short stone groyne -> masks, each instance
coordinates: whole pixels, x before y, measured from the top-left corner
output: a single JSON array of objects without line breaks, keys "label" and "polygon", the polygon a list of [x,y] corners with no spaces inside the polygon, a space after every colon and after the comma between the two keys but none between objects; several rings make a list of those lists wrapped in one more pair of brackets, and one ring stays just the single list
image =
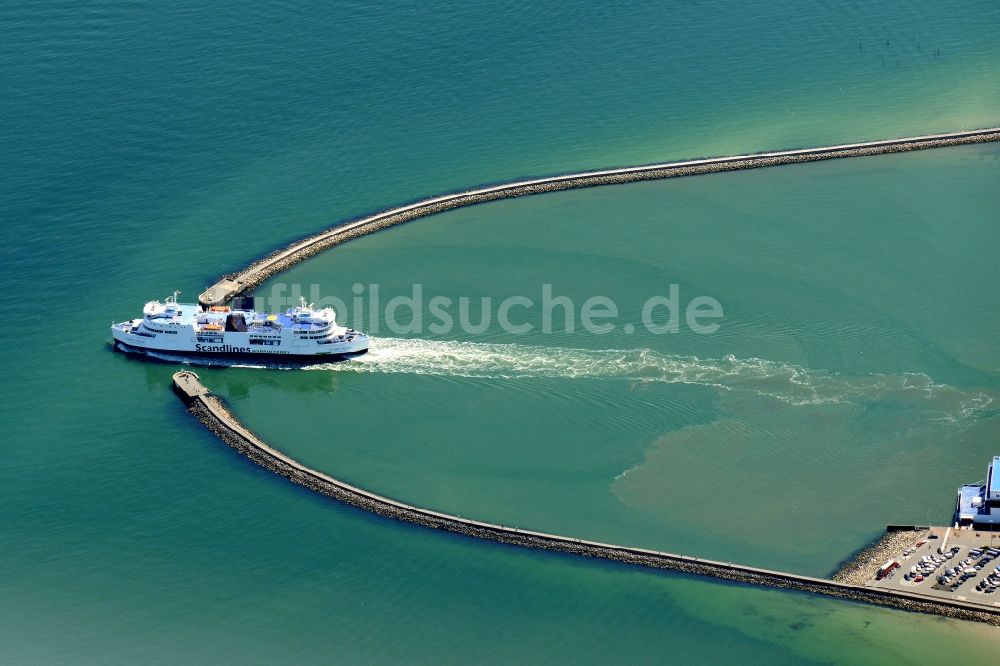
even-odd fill
[{"label": "short stone groyne", "polygon": [[239,422],[201,382],[195,373],[183,371],[172,376],[174,389],[195,416],[211,431],[235,450],[265,468],[311,490],[364,510],[386,517],[477,538],[518,546],[604,559],[650,568],[671,570],[741,583],[811,592],[865,603],[988,623],[1000,627],[1000,609],[989,609],[955,600],[932,599],[916,593],[905,593],[782,572],[658,551],[602,543],[477,521],[413,506],[353,486],[304,465],[266,444]]},{"label": "short stone groyne", "polygon": [[345,241],[395,225],[451,209],[507,198],[561,190],[765,167],[812,161],[877,155],[1000,140],[1000,127],[968,131],[803,149],[665,163],[567,174],[545,178],[517,181],[432,197],[393,208],[334,227],[296,242],[257,261],[240,271],[226,276],[199,296],[199,301],[207,306],[224,304],[234,297],[253,289],[267,279],[306,258]]}]

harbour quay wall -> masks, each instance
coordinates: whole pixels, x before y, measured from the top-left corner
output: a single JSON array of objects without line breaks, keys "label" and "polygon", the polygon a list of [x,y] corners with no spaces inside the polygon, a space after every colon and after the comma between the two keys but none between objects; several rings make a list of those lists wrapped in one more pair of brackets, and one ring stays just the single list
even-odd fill
[{"label": "harbour quay wall", "polygon": [[199,300],[204,306],[221,305],[238,295],[248,292],[272,276],[317,253],[351,239],[399,224],[452,209],[501,199],[562,190],[775,166],[812,161],[877,155],[975,143],[1000,141],[1000,127],[803,149],[720,157],[572,173],[544,178],[517,181],[435,196],[392,208],[339,225],[295,242],[256,261],[240,271],[227,275],[199,296]]},{"label": "harbour quay wall", "polygon": [[173,388],[200,422],[228,445],[260,466],[311,490],[358,508],[384,517],[481,539],[517,546],[609,560],[631,565],[675,571],[745,584],[788,589],[820,594],[876,605],[988,623],[1000,627],[1000,608],[990,609],[954,600],[935,599],[915,593],[905,593],[795,574],[665,552],[597,542],[479,521],[413,506],[354,486],[306,466],[265,443],[239,422],[203,384],[195,373],[182,370],[173,376]]}]

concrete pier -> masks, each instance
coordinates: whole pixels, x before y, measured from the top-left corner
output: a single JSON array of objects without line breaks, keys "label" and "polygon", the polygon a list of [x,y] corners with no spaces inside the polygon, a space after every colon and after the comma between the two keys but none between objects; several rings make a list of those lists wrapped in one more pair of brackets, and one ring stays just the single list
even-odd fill
[{"label": "concrete pier", "polygon": [[724,171],[758,168],[812,161],[875,155],[1000,140],[1000,127],[976,130],[802,149],[674,162],[574,173],[544,178],[518,181],[436,196],[393,208],[337,226],[296,242],[257,261],[240,271],[226,276],[199,296],[199,301],[207,306],[224,304],[234,297],[250,290],[275,274],[312,255],[342,242],[398,224],[451,209],[500,199],[561,190],[703,174]]},{"label": "concrete pier", "polygon": [[300,485],[350,505],[383,516],[427,527],[512,545],[605,559],[650,568],[671,570],[747,584],[797,590],[852,600],[865,603],[988,623],[1000,627],[1000,608],[989,608],[959,600],[938,598],[915,592],[871,587],[665,552],[597,542],[483,522],[413,506],[351,485],[306,466],[265,443],[238,421],[191,371],[175,373],[173,380],[174,389],[195,416],[211,431],[231,447],[259,465]]}]

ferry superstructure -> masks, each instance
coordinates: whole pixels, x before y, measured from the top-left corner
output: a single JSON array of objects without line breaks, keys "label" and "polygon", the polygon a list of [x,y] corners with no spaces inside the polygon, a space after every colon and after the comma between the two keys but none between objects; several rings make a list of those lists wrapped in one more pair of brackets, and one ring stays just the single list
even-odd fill
[{"label": "ferry superstructure", "polygon": [[115,348],[129,353],[158,352],[188,356],[235,357],[273,357],[285,360],[338,360],[365,353],[368,349],[369,337],[364,333],[337,325],[333,308],[316,309],[302,299],[300,305],[279,313],[257,312],[250,297],[234,303],[235,307],[223,306],[204,307],[198,304],[178,303],[176,293],[162,303],[156,300],[145,303],[142,318],[111,324]]},{"label": "ferry superstructure", "polygon": [[1000,528],[1000,456],[994,456],[988,466],[985,481],[977,484],[965,484],[958,489],[955,514],[953,522],[956,527],[965,527],[993,532]]}]

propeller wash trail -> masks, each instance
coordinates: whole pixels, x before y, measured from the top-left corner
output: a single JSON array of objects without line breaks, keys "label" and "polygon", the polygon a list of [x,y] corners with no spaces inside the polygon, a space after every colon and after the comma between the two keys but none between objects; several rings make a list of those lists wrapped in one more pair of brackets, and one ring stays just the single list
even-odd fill
[{"label": "propeller wash trail", "polygon": [[980,414],[992,404],[992,397],[983,392],[966,392],[951,386],[937,383],[925,374],[889,374],[842,375],[759,358],[741,359],[731,356],[715,359],[667,355],[647,349],[627,350],[592,350],[537,346],[415,339],[373,338],[369,354],[346,362],[311,365],[305,369],[365,373],[397,373],[490,379],[560,378],[612,379],[712,386],[724,390],[746,390],[793,405],[811,405],[852,402],[891,401],[923,402],[943,420],[965,420]]}]

